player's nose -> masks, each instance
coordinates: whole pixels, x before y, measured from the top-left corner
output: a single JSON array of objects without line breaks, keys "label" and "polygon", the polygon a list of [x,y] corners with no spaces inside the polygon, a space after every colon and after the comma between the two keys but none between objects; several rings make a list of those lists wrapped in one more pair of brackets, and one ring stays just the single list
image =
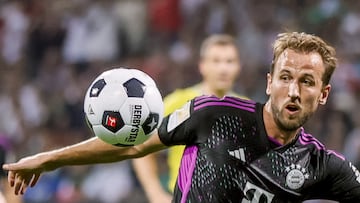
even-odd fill
[{"label": "player's nose", "polygon": [[291,82],[289,85],[288,92],[288,96],[293,100],[299,98],[300,94],[300,92],[299,85],[294,81],[295,82]]}]

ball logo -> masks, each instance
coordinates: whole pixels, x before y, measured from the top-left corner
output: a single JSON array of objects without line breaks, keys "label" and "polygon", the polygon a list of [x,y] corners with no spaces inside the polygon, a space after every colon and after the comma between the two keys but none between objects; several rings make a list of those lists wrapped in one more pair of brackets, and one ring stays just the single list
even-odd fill
[{"label": "ball logo", "polygon": [[107,129],[114,133],[121,129],[124,125],[124,121],[121,118],[121,116],[119,112],[107,111],[105,111],[103,115],[102,122],[103,126]]},{"label": "ball logo", "polygon": [[94,115],[95,114],[91,105],[89,105],[88,110],[88,114],[90,115]]},{"label": "ball logo", "polygon": [[129,136],[125,139],[127,143],[128,142],[135,142],[139,132],[140,122],[141,124],[142,110],[142,105],[134,105],[130,107],[131,115],[131,124],[132,128],[131,128]]},{"label": "ball logo", "polygon": [[107,116],[107,125],[114,128],[116,125],[116,118],[111,116]]},{"label": "ball logo", "polygon": [[309,178],[309,174],[307,173],[305,168],[303,168],[299,165],[291,164],[290,166],[286,167],[285,171],[288,172],[288,173],[286,177],[286,184],[289,188],[294,190],[298,189],[302,187],[305,181],[305,179],[307,179]]}]

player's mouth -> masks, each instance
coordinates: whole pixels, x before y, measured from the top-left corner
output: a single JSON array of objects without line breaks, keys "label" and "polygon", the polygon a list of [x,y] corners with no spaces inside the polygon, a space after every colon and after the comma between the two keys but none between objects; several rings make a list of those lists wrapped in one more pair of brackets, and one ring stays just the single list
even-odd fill
[{"label": "player's mouth", "polygon": [[285,110],[286,109],[288,113],[292,115],[297,113],[300,112],[300,106],[299,106],[295,104],[288,104],[285,106]]}]

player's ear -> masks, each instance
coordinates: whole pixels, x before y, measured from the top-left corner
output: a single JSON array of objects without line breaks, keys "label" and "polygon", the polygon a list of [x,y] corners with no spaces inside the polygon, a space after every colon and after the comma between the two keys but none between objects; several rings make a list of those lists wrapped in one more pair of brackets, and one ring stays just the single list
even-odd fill
[{"label": "player's ear", "polygon": [[319,104],[324,105],[326,104],[331,88],[331,85],[329,84],[327,85],[324,87],[323,87],[319,100]]},{"label": "player's ear", "polygon": [[270,73],[267,73],[267,81],[266,94],[269,95],[270,95],[271,91],[272,76]]}]

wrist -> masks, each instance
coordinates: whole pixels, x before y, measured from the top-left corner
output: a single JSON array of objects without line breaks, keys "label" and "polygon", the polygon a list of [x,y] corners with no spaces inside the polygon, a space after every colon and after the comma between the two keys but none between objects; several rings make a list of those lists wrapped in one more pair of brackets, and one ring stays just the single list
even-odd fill
[{"label": "wrist", "polygon": [[51,152],[49,153],[40,153],[39,156],[40,164],[43,171],[51,171],[56,169],[60,167],[61,167],[60,161],[57,157],[56,153],[55,152]]}]

